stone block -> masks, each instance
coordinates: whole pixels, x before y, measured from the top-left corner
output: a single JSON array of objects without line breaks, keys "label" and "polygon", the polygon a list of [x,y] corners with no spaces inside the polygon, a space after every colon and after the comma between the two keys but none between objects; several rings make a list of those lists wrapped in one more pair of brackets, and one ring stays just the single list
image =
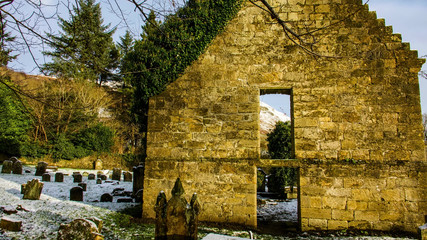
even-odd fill
[{"label": "stone block", "polygon": [[301,208],[301,217],[319,219],[331,219],[332,217],[332,213],[331,209],[324,209],[306,208]]},{"label": "stone block", "polygon": [[379,212],[377,211],[362,211],[356,210],[354,213],[354,218],[357,222],[357,220],[362,221],[367,221],[372,222],[379,221]]},{"label": "stone block", "polygon": [[324,219],[318,219],[310,218],[309,221],[309,227],[311,227],[315,229],[321,230],[323,229],[327,229],[328,225],[328,220]]},{"label": "stone block", "polygon": [[350,210],[339,210],[333,209],[332,212],[332,218],[333,220],[348,221],[354,220],[354,211]]},{"label": "stone block", "polygon": [[22,221],[14,219],[15,218],[6,217],[2,217],[0,221],[0,228],[9,231],[21,231],[22,225]]},{"label": "stone block", "polygon": [[328,222],[327,229],[330,230],[339,230],[348,229],[348,222],[346,221],[329,220],[328,220]]},{"label": "stone block", "polygon": [[321,205],[325,208],[338,209],[345,209],[346,207],[346,202],[347,202],[346,198],[332,197],[323,197],[323,205]]},{"label": "stone block", "polygon": [[[61,224],[58,231],[58,240],[76,239],[99,240],[103,240],[104,236],[99,233],[101,231],[98,228],[97,224],[90,220],[86,219],[76,219],[74,220],[68,224]],[[102,222],[101,225],[102,227]]]}]

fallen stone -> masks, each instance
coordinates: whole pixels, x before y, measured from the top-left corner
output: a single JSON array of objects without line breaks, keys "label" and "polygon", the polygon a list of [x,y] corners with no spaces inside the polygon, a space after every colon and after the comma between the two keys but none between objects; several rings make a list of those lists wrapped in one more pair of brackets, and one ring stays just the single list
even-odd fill
[{"label": "fallen stone", "polygon": [[2,217],[0,221],[0,228],[5,229],[3,230],[14,231],[21,231],[22,223],[22,221],[14,219],[7,217]]},{"label": "fallen stone", "polygon": [[6,214],[11,215],[9,214],[14,214],[18,212],[16,208],[12,206],[0,206],[0,211],[1,211]]},{"label": "fallen stone", "polygon": [[86,219],[76,219],[74,220],[68,224],[63,224],[59,227],[58,236],[57,240],[70,240],[74,239],[95,240],[103,240],[104,236],[99,233],[100,231],[98,228],[97,224],[90,220]]},{"label": "fallen stone", "polygon": [[119,198],[118,200],[117,198],[117,203],[128,203],[133,202],[133,199],[131,198]]}]

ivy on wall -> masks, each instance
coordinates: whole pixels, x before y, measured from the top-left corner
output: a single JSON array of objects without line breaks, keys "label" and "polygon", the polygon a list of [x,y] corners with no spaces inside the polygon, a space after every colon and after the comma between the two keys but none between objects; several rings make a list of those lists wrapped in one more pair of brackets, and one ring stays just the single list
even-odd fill
[{"label": "ivy on wall", "polygon": [[148,108],[148,100],[149,98],[162,92],[168,84],[176,80],[185,69],[202,54],[213,39],[223,30],[226,25],[237,13],[241,7],[244,0],[189,0],[184,7],[178,10],[175,14],[168,16],[162,24],[160,24],[151,18],[150,22],[143,28],[144,32],[141,40],[136,42],[133,50],[126,57],[126,70],[131,76],[131,82],[135,89],[134,94],[134,105],[133,110],[138,116],[138,121],[142,128],[142,132],[146,130],[146,119]]}]

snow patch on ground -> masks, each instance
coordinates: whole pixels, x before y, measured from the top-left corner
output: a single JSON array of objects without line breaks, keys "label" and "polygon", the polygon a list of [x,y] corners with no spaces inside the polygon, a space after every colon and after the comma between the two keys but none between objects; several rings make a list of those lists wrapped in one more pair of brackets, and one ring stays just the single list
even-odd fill
[{"label": "snow patch on ground", "polygon": [[279,201],[275,200],[267,199],[265,204],[259,205],[257,211],[258,211],[257,216],[258,221],[286,222],[290,222],[297,223],[298,219],[297,214],[297,199],[292,199],[284,201]]},{"label": "snow patch on ground", "polygon": [[[114,197],[113,202],[92,202],[100,199],[101,195],[105,193],[110,193],[117,188],[123,188],[127,191],[132,191],[132,182],[113,181],[96,185],[96,180],[88,180],[87,177],[83,177],[83,182],[87,183],[87,190],[84,194],[84,202],[69,201],[70,189],[79,185],[73,182],[72,172],[77,170],[67,169],[60,169],[57,171],[69,175],[64,177],[64,183],[54,182],[54,173],[50,173],[52,182],[43,182],[44,184],[40,200],[23,200],[21,192],[21,184],[26,183],[30,180],[35,179],[42,179],[38,176],[34,176],[35,168],[31,166],[24,166],[24,171],[29,169],[32,173],[23,173],[23,175],[9,174],[0,174],[0,206],[7,206],[14,208],[20,206],[25,210],[20,210],[17,214],[7,215],[0,211],[1,217],[6,216],[22,221],[22,232],[6,232],[0,235],[0,239],[9,239],[14,237],[18,239],[56,239],[57,235],[57,231],[61,223],[67,223],[76,218],[95,217],[101,218],[109,213],[136,205],[135,203],[116,203],[118,197]],[[80,170],[80,172],[96,173],[98,171],[90,170]],[[103,173],[109,174],[108,170]]]}]

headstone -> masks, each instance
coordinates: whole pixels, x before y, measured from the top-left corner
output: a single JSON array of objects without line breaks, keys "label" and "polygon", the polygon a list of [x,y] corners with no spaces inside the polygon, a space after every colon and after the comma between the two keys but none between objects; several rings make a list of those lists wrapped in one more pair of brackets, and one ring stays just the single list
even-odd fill
[{"label": "headstone", "polygon": [[72,175],[74,179],[73,181],[74,183],[78,183],[82,182],[82,174],[78,173],[73,173],[73,175]]},{"label": "headstone", "polygon": [[47,170],[48,163],[44,162],[38,162],[37,166],[36,167],[36,171],[35,176],[42,176],[45,172],[46,174],[46,168]]},{"label": "headstone", "polygon": [[144,171],[145,167],[142,165],[138,165],[140,166],[133,167],[133,192],[134,196],[140,189],[143,189],[144,175]]},{"label": "headstone", "polygon": [[[78,239],[93,240],[100,240],[104,239],[104,236],[100,234],[101,229],[96,223],[91,220],[87,219],[76,219],[68,224],[61,224],[58,231],[58,235],[57,239],[60,240]],[[102,220],[100,225],[102,228]]]},{"label": "headstone", "polygon": [[82,175],[84,177],[88,177],[89,173],[87,172],[83,172]]},{"label": "headstone", "polygon": [[102,179],[99,178],[96,180],[96,184],[102,184]]},{"label": "headstone", "polygon": [[105,181],[106,179],[107,181],[107,176],[103,174],[101,176],[100,174],[100,179]]},{"label": "headstone", "polygon": [[92,173],[88,175],[88,180],[95,180],[96,175]]},{"label": "headstone", "polygon": [[112,180],[120,181],[121,179],[121,174],[122,170],[119,168],[115,168],[113,169]]},{"label": "headstone", "polygon": [[22,162],[18,160],[14,162],[13,161],[12,169],[12,173],[15,174],[22,174],[23,169],[22,166]]},{"label": "headstone", "polygon": [[6,173],[10,174],[12,171],[13,166],[13,162],[9,160],[4,160],[3,163],[2,169],[1,173]]},{"label": "headstone", "polygon": [[8,160],[12,161],[12,163],[16,163],[14,162],[18,161],[20,160],[16,157],[12,157]]},{"label": "headstone", "polygon": [[83,183],[79,183],[78,186],[82,187],[83,191],[86,191],[87,189],[87,184],[82,182]]},{"label": "headstone", "polygon": [[419,235],[419,239],[423,240],[427,240],[427,223],[425,224],[424,225],[419,227],[418,230]]},{"label": "headstone", "polygon": [[188,239],[197,240],[198,218],[200,211],[200,205],[197,199],[197,194],[194,193],[189,205],[183,196],[185,192],[182,186],[180,179],[178,178],[175,183],[174,187],[172,190],[172,196],[170,200],[166,202],[166,195],[162,190],[158,195],[155,207],[156,217],[156,222],[155,239]]},{"label": "headstone", "polygon": [[101,178],[99,177],[104,174],[103,173],[102,171],[98,171],[97,173],[97,177],[95,178]]},{"label": "headstone", "polygon": [[36,179],[33,179],[24,184],[22,184],[21,187],[21,192],[24,194],[23,199],[35,200],[39,200],[43,187],[44,183],[38,181],[40,180]]},{"label": "headstone", "polygon": [[117,203],[129,203],[133,202],[133,199],[131,198],[118,198],[117,201]]},{"label": "headstone", "polygon": [[42,181],[46,182],[50,182],[51,180],[51,175],[48,173],[44,173],[42,176]]},{"label": "headstone", "polygon": [[83,188],[79,186],[75,187],[73,187],[70,191],[70,200],[75,201],[83,201]]},{"label": "headstone", "polygon": [[22,221],[18,220],[8,217],[2,217],[0,221],[0,228],[9,231],[21,231],[22,223]]},{"label": "headstone", "polygon": [[125,171],[127,172],[123,172],[123,176],[124,182],[132,182],[132,173]]},{"label": "headstone", "polygon": [[101,159],[98,159],[94,161],[93,164],[93,168],[96,170],[102,170],[103,168],[103,163]]},{"label": "headstone", "polygon": [[64,182],[64,174],[60,172],[57,172],[55,175],[55,182]]},{"label": "headstone", "polygon": [[100,202],[111,202],[113,201],[113,197],[112,195],[108,193],[103,193],[105,194],[101,195]]}]

